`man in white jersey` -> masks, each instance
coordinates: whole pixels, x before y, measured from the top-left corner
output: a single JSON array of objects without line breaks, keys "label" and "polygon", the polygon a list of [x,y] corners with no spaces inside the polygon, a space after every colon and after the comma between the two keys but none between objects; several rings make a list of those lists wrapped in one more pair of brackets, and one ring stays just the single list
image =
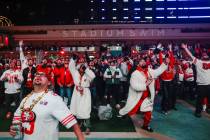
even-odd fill
[{"label": "man in white jersey", "polygon": [[[21,84],[23,80],[22,73],[18,70],[16,68],[16,63],[14,62],[10,62],[9,66],[10,68],[4,72],[0,78],[0,81],[4,81],[5,91],[5,95],[6,111],[7,113],[6,118],[10,118],[11,114],[16,110],[19,105],[20,101],[20,92]],[[15,109],[12,109],[10,106],[10,104],[14,101],[15,103]]]},{"label": "man in white jersey", "polygon": [[17,131],[16,127],[18,123],[21,128],[23,136],[23,140],[57,140],[59,139],[58,130],[58,125],[60,121],[66,128],[68,128],[73,127],[74,131],[74,132],[79,140],[84,140],[84,137],[75,118],[65,104],[60,96],[58,96],[51,91],[48,91],[48,86],[50,82],[49,81],[46,74],[43,72],[37,72],[33,81],[34,89],[28,96],[23,99],[20,105],[14,114],[13,123],[10,128],[10,133],[12,136],[16,136],[17,132]]},{"label": "man in white jersey", "polygon": [[196,81],[197,85],[197,92],[198,96],[197,98],[196,105],[195,116],[197,117],[201,117],[202,106],[202,102],[204,98],[204,97],[208,97],[209,101],[210,99],[210,61],[207,61],[208,57],[207,54],[202,56],[202,60],[200,60],[193,56],[191,52],[188,49],[186,44],[182,44],[182,47],[191,59],[192,59],[196,69],[197,75]]}]

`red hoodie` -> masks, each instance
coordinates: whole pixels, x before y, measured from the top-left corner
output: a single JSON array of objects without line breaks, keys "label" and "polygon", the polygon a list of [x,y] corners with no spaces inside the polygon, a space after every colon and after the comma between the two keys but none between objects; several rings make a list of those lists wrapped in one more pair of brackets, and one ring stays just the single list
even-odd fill
[{"label": "red hoodie", "polygon": [[72,86],[74,84],[72,76],[68,68],[62,67],[64,68],[59,69],[59,74],[57,80],[59,86],[62,86],[60,85],[65,86]]}]

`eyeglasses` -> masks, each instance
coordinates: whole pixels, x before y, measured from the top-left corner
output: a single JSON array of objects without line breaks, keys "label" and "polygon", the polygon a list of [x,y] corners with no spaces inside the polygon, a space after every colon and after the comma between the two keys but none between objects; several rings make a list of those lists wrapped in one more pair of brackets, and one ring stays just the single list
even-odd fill
[{"label": "eyeglasses", "polygon": [[41,77],[46,76],[46,74],[42,72],[38,72],[40,73],[35,73],[34,77],[35,76],[40,76]]}]

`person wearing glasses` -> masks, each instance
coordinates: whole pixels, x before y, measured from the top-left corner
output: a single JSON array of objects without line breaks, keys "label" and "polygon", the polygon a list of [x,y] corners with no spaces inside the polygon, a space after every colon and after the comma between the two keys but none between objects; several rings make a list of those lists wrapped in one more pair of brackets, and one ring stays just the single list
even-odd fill
[{"label": "person wearing glasses", "polygon": [[23,99],[20,105],[14,114],[13,122],[10,128],[10,134],[15,137],[22,137],[23,140],[59,140],[58,126],[59,122],[67,128],[73,127],[74,132],[79,140],[84,140],[84,137],[77,122],[77,121],[63,101],[61,97],[53,93],[54,92],[47,89],[50,83],[49,76],[46,75],[46,73],[38,71],[35,75],[33,82],[34,90]]}]

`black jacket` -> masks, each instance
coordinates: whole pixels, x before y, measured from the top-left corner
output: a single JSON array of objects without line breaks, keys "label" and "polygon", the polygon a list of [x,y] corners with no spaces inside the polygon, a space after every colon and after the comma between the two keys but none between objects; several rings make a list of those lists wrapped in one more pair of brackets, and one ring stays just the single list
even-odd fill
[{"label": "black jacket", "polygon": [[[29,67],[28,67],[24,69],[22,75],[23,75],[23,79],[22,86],[26,85],[27,80],[29,71]],[[31,77],[33,81],[34,77],[34,76],[36,72],[36,68],[34,67],[32,67],[31,71],[32,77]]]}]

